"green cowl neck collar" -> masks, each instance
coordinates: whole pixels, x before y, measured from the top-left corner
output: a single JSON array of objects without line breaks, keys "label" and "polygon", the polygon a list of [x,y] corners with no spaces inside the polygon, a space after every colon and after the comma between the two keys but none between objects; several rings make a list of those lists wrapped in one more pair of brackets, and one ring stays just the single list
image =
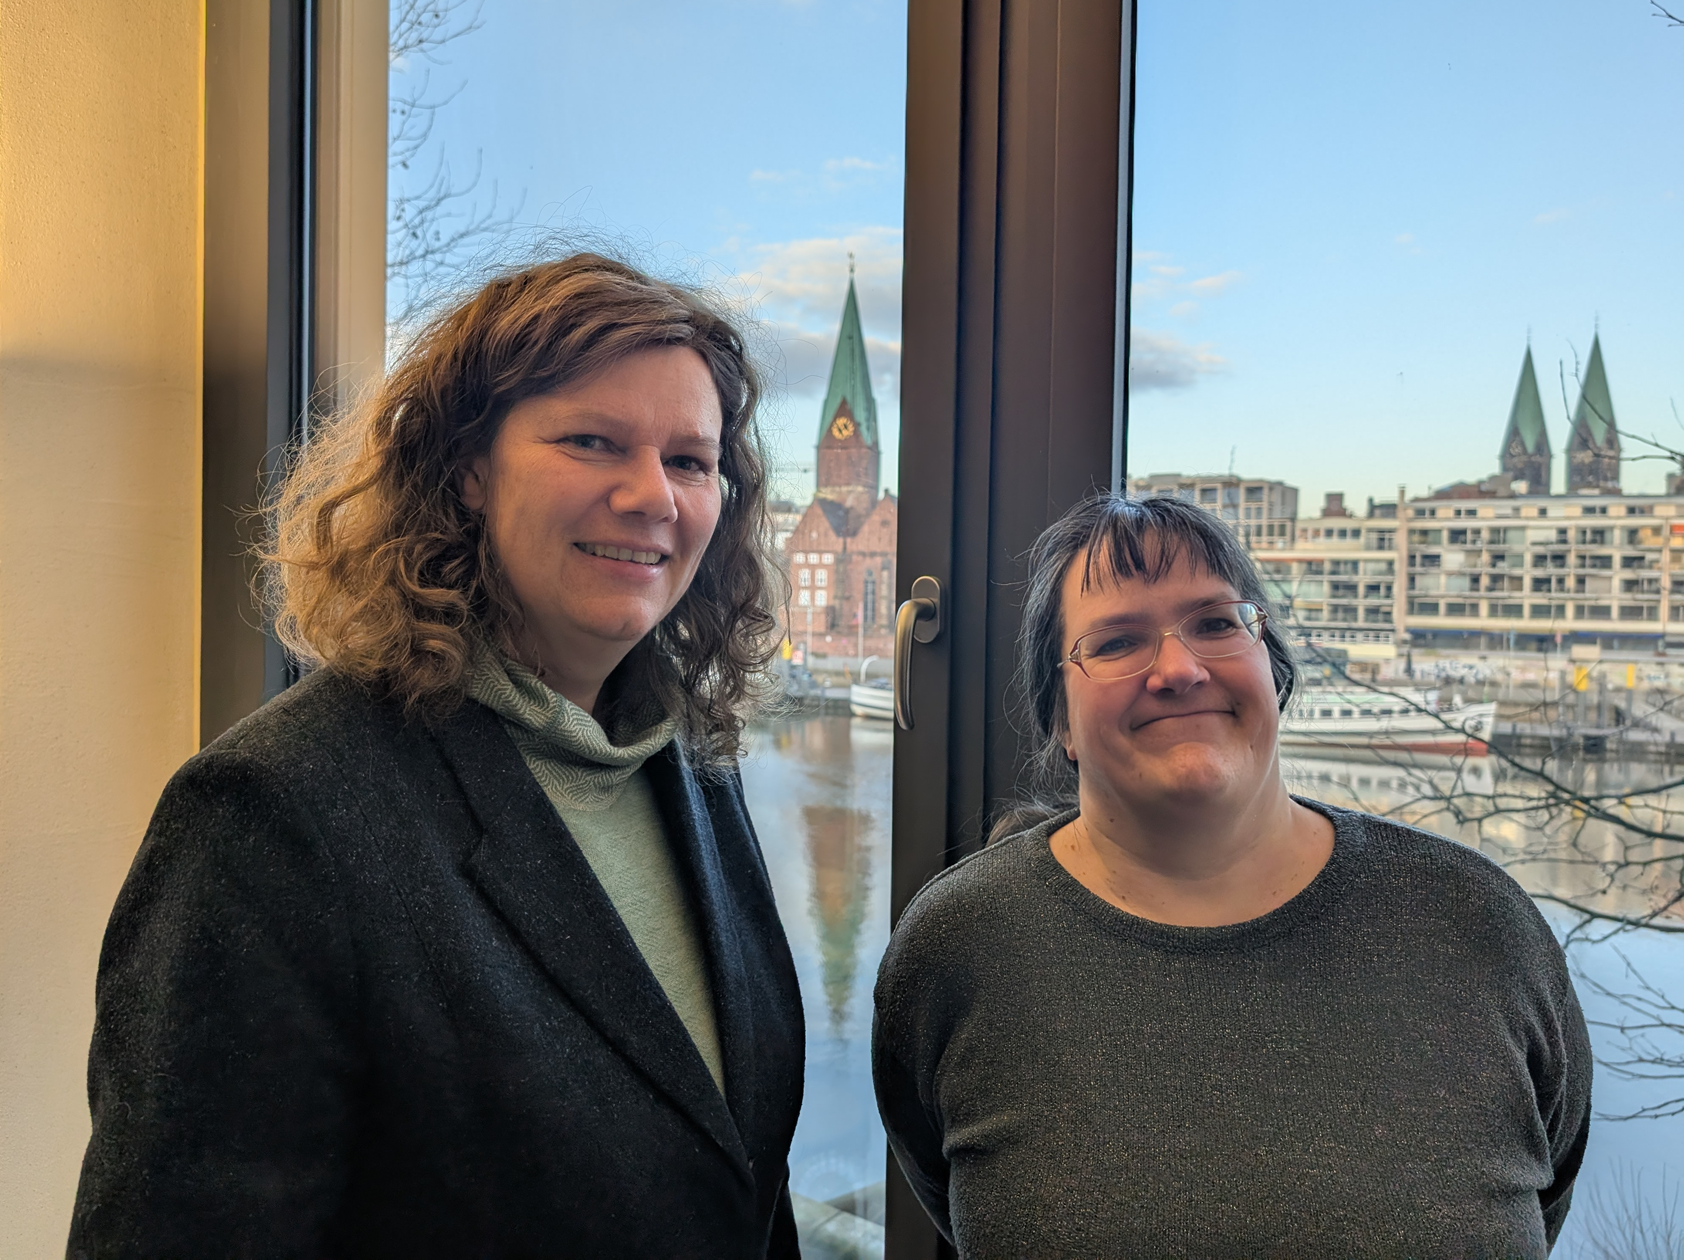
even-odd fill
[{"label": "green cowl neck collar", "polygon": [[532,670],[485,645],[476,652],[467,677],[467,696],[496,712],[552,803],[590,811],[609,809],[644,762],[671,742],[679,725],[669,716],[634,734],[628,742],[617,745],[594,717],[543,683]]}]

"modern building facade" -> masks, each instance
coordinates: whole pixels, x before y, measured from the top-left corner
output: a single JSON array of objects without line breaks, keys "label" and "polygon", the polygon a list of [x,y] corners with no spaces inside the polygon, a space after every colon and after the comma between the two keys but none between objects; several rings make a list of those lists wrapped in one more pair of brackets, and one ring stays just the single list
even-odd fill
[{"label": "modern building facade", "polygon": [[1500,472],[1479,481],[1455,482],[1422,497],[1370,504],[1360,518],[1345,507],[1342,494],[1329,494],[1319,516],[1296,519],[1298,490],[1275,480],[1159,474],[1130,481],[1136,496],[1169,494],[1204,506],[1230,524],[1254,551],[1276,608],[1305,642],[1343,646],[1354,659],[1390,656],[1408,646],[1466,650],[1549,650],[1571,643],[1593,643],[1616,650],[1684,648],[1684,493],[1684,472],[1668,479],[1668,495],[1631,496],[1621,493],[1619,437],[1599,335],[1592,343],[1567,446],[1566,495],[1551,495],[1552,452],[1530,347],[1525,353],[1499,455]]},{"label": "modern building facade", "polygon": [[1185,475],[1178,473],[1161,473],[1130,479],[1129,490],[1136,497],[1171,496],[1202,506],[1227,523],[1244,542],[1254,550],[1270,550],[1292,546],[1297,512],[1298,489],[1279,481],[1243,478],[1232,475]]},{"label": "modern building facade", "polygon": [[1434,496],[1406,501],[1400,525],[1397,503],[1373,505],[1367,518],[1325,517],[1300,520],[1294,548],[1257,556],[1271,597],[1302,638],[1344,647],[1356,658],[1394,655],[1403,646],[1467,650],[1553,650],[1570,643],[1594,643],[1617,651],[1684,647],[1684,498],[1673,496],[1583,496],[1574,499],[1538,495],[1465,499]]}]

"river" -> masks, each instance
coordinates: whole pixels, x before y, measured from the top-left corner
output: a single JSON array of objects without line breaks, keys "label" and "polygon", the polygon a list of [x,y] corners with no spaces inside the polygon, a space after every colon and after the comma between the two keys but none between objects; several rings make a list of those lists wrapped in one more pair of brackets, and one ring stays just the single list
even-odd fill
[{"label": "river", "polygon": [[[832,715],[766,723],[753,729],[743,771],[746,792],[796,961],[808,1021],[806,1098],[791,1154],[791,1188],[811,1200],[829,1201],[883,1181],[886,1146],[873,1101],[869,1062],[872,984],[888,936],[892,731],[887,723]],[[1555,821],[1507,812],[1461,823],[1436,804],[1459,772],[1462,800],[1503,804],[1525,789],[1490,760],[1402,766],[1296,759],[1283,763],[1292,791],[1331,803],[1393,813],[1508,859],[1529,888],[1566,895],[1581,893],[1599,878],[1597,861],[1611,853],[1611,829],[1568,817]],[[1638,1174],[1649,1202],[1658,1202],[1662,1179],[1684,1180],[1684,1118],[1596,1121],[1567,1230],[1556,1256],[1587,1260],[1599,1254],[1588,1243],[1599,1197],[1607,1211]],[[1570,958],[1580,976],[1615,988],[1624,981],[1627,962],[1684,1003],[1684,937],[1639,930],[1608,938],[1596,934],[1570,943]],[[1626,1082],[1599,1068],[1593,1102],[1601,1115],[1626,1114],[1658,1099],[1684,1094],[1684,1082]],[[1613,793],[1647,787],[1646,772],[1613,765],[1571,768],[1593,790]],[[1615,1053],[1618,1039],[1594,1023],[1616,1013],[1582,978],[1579,986],[1599,1055]],[[1627,879],[1604,890],[1604,906],[1622,914],[1641,907],[1647,889]],[[1547,903],[1544,910],[1562,934],[1571,920]]]}]

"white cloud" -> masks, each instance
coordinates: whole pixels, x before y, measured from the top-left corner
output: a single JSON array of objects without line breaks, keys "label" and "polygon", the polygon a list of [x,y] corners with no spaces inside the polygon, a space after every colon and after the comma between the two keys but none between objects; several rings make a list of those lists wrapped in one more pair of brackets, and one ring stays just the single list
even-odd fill
[{"label": "white cloud", "polygon": [[1222,292],[1232,284],[1242,278],[1238,270],[1228,270],[1223,272],[1191,281],[1187,287],[1201,296],[1213,296]]},{"label": "white cloud", "polygon": [[854,256],[855,284],[878,401],[899,397],[901,274],[901,230],[888,227],[869,227],[844,235],[759,244],[729,241],[723,250],[736,264],[734,284],[760,320],[778,385],[789,394],[803,396],[822,393],[827,381],[848,280],[849,254]]},{"label": "white cloud", "polygon": [[891,164],[887,162],[875,162],[859,157],[851,156],[838,159],[827,159],[823,164],[824,171],[833,174],[858,171],[863,172],[873,172],[891,169]]},{"label": "white cloud", "polygon": [[1416,238],[1412,232],[1402,232],[1394,237],[1394,243],[1402,246],[1406,246],[1414,244]]},{"label": "white cloud", "polygon": [[898,159],[873,160],[856,154],[823,160],[816,170],[796,168],[784,170],[752,169],[747,176],[751,185],[781,187],[786,195],[802,199],[811,199],[875,183],[899,171]]},{"label": "white cloud", "polygon": [[1170,313],[1177,315],[1190,313],[1188,297],[1213,298],[1244,277],[1242,273],[1233,269],[1190,280],[1184,279],[1187,269],[1170,261],[1166,255],[1153,251],[1139,251],[1134,254],[1131,282],[1132,297],[1137,304],[1180,300]]},{"label": "white cloud", "polygon": [[1217,373],[1226,369],[1226,360],[1212,351],[1208,344],[1190,345],[1171,335],[1158,333],[1137,327],[1131,332],[1130,386],[1132,390],[1182,389],[1194,385],[1200,377]]},{"label": "white cloud", "polygon": [[1533,222],[1537,224],[1548,224],[1562,221],[1571,217],[1572,211],[1565,207],[1559,207],[1534,215]]},{"label": "white cloud", "polygon": [[1171,307],[1169,313],[1173,316],[1179,318],[1189,318],[1198,313],[1200,308],[1197,302],[1188,300],[1180,302]]}]

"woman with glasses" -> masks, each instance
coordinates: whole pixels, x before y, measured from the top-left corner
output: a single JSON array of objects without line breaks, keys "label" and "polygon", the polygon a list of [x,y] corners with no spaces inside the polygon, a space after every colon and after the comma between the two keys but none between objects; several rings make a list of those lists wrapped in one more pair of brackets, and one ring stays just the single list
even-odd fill
[{"label": "woman with glasses", "polygon": [[964,1257],[1543,1257],[1558,1237],[1588,1136],[1591,1054],[1560,947],[1531,901],[1503,871],[1474,850],[1404,825],[1289,795],[1281,777],[1277,729],[1296,682],[1295,662],[1247,554],[1215,516],[1174,500],[1096,496],[1047,530],[1031,553],[1019,673],[1037,753],[1038,802],[986,848],[929,882],[898,921],[877,982],[874,1066],[880,1108],[901,1168],[938,1227]]}]

